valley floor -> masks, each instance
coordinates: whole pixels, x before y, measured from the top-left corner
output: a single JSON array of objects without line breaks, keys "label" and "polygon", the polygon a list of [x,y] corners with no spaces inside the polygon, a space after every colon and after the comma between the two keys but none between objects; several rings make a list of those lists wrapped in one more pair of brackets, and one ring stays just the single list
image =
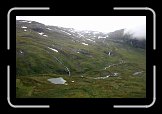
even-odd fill
[{"label": "valley floor", "polygon": [[[124,72],[119,74],[119,76],[110,77],[103,79],[96,79],[92,76],[81,76],[83,75],[75,76],[67,76],[52,74],[45,74],[24,76],[17,76],[16,83],[16,97],[19,98],[145,98],[146,96],[146,76],[145,72],[140,73],[142,74],[135,75],[131,74],[127,74],[127,77],[124,73]],[[64,84],[54,84],[49,82],[48,79],[51,78],[58,78],[56,77],[61,77],[68,81]]]}]

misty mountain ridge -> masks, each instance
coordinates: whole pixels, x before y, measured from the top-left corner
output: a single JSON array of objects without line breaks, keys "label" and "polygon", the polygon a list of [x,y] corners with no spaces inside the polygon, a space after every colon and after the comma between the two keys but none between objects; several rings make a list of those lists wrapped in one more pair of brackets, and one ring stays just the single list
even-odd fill
[{"label": "misty mountain ridge", "polygon": [[124,42],[129,44],[135,47],[140,48],[146,48],[146,43],[145,45],[146,40],[143,36],[143,39],[142,37],[138,38],[139,37],[134,37],[132,33],[126,32],[125,33],[125,29],[120,29],[112,32],[108,32],[108,33],[96,31],[90,30],[76,30],[73,28],[68,28],[57,26],[51,26],[49,25],[47,26],[43,24],[33,21],[21,20],[17,20],[16,23],[17,23],[16,26],[18,27],[25,26],[32,29],[33,30],[37,32],[55,32],[60,33],[75,39],[76,38],[84,39],[86,37],[92,37],[94,38],[90,38],[89,41],[94,41],[92,42],[98,41],[102,41],[104,38],[104,42],[106,40],[111,40],[115,39],[117,41]]}]

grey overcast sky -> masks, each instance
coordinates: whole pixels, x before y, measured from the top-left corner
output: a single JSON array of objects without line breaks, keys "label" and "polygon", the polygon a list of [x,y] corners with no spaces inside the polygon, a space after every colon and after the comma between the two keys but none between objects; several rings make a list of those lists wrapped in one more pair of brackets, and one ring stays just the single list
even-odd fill
[{"label": "grey overcast sky", "polygon": [[46,25],[60,26],[62,27],[73,28],[79,30],[91,30],[105,32],[111,32],[120,29],[126,29],[126,32],[129,32],[134,34],[134,36],[139,37],[146,37],[146,16],[16,16],[16,20],[25,20],[36,21],[42,23]]}]

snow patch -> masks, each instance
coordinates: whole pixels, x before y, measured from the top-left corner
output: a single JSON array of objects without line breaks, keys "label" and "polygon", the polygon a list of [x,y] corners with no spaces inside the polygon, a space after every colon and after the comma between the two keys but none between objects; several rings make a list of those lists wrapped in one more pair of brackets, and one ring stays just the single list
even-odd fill
[{"label": "snow patch", "polygon": [[24,28],[24,29],[28,27],[24,26],[20,27],[23,28]]},{"label": "snow patch", "polygon": [[97,31],[93,32],[93,34],[100,34],[98,33],[100,32]]},{"label": "snow patch", "polygon": [[42,32],[37,34],[42,35],[45,33]]},{"label": "snow patch", "polygon": [[75,31],[71,30],[72,33],[75,33]]},{"label": "snow patch", "polygon": [[25,28],[24,31],[27,31]]},{"label": "snow patch", "polygon": [[113,77],[114,76],[118,76],[119,73],[114,73]]},{"label": "snow patch", "polygon": [[41,32],[37,34],[41,35],[45,37],[48,37],[48,35],[46,35],[42,32]]},{"label": "snow patch", "polygon": [[53,29],[47,28],[45,29],[51,30]]},{"label": "snow patch", "polygon": [[31,21],[26,22],[29,23],[31,23]]},{"label": "snow patch", "polygon": [[102,39],[101,38],[105,39],[106,37],[99,36],[98,39]]},{"label": "snow patch", "polygon": [[89,31],[85,31],[85,33],[89,33]]},{"label": "snow patch", "polygon": [[58,52],[58,50],[48,47],[50,49],[53,51]]},{"label": "snow patch", "polygon": [[95,41],[91,39],[86,39],[92,42],[96,42]]},{"label": "snow patch", "polygon": [[42,36],[48,37],[48,35],[44,35]]},{"label": "snow patch", "polygon": [[71,35],[70,33],[65,32],[66,34]]},{"label": "snow patch", "polygon": [[133,73],[133,75],[138,75],[143,73],[143,71],[141,71]]},{"label": "snow patch", "polygon": [[27,21],[19,21],[22,22],[29,22]]},{"label": "snow patch", "polygon": [[111,67],[111,65],[107,66],[109,67],[105,67],[105,71],[106,69]]},{"label": "snow patch", "polygon": [[78,34],[79,37],[83,37],[85,36],[79,33]]},{"label": "snow patch", "polygon": [[84,43],[81,44],[88,46],[88,44]]},{"label": "snow patch", "polygon": [[63,31],[61,31],[69,35],[72,35],[70,33]]},{"label": "snow patch", "polygon": [[19,22],[24,22],[31,23],[31,21],[27,21],[23,20],[25,21],[21,21]]}]

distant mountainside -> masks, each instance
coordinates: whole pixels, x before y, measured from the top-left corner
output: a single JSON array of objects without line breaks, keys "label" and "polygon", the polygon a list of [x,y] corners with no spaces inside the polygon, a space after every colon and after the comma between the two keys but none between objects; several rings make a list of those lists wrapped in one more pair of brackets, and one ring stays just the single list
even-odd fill
[{"label": "distant mountainside", "polygon": [[[20,93],[27,90],[31,82],[35,83],[35,86],[31,85],[32,91],[36,90],[32,87],[36,87],[44,83],[47,84],[47,82],[41,81],[43,78],[39,79],[40,75],[43,75],[48,77],[52,75],[56,75],[64,77],[68,80],[70,80],[66,77],[83,77],[84,81],[82,84],[91,82],[90,79],[103,79],[116,76],[124,77],[124,83],[128,79],[135,80],[129,76],[136,72],[144,72],[141,74],[145,76],[146,64],[146,51],[145,49],[146,45],[145,40],[139,40],[134,38],[130,38],[129,34],[124,34],[124,29],[123,29],[108,33],[104,33],[96,31],[88,31],[86,30],[78,31],[72,28],[67,28],[56,26],[47,26],[43,24],[34,21],[22,20],[16,20],[16,69],[17,81],[18,85],[17,88],[22,89],[22,84],[25,89],[20,92],[18,96],[23,96]],[[30,94],[31,92],[27,94],[24,93],[24,96]],[[30,82],[25,81],[30,80]]]}]

